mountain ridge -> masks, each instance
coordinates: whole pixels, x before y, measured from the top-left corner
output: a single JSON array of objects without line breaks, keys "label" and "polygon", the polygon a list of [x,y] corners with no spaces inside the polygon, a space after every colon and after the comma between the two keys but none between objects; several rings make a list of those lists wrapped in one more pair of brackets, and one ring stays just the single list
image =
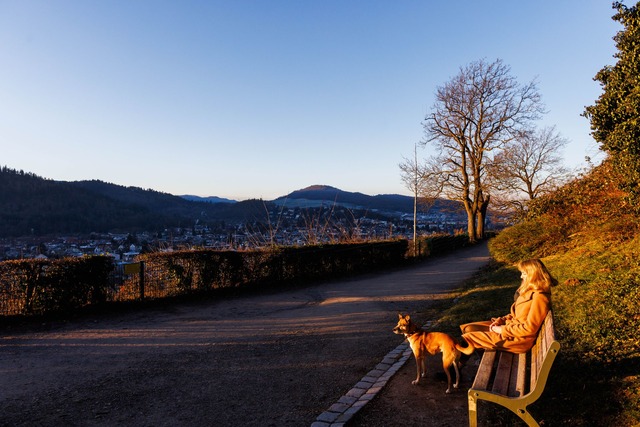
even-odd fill
[{"label": "mountain ridge", "polygon": [[[70,181],[56,181],[21,171],[10,169],[6,167],[0,168],[0,214],[0,237],[67,233],[160,231],[170,227],[189,227],[199,223],[223,222],[238,223],[249,221],[265,221],[267,212],[275,208],[308,209],[338,205],[348,209],[383,212],[408,213],[413,212],[413,197],[399,195],[383,195],[371,196],[357,192],[349,192],[325,185],[312,185],[269,201],[257,199],[234,201],[215,197],[179,196],[139,187],[127,187],[98,180]],[[439,200],[434,209],[442,209],[455,202]]]},{"label": "mountain ridge", "polygon": [[[287,195],[274,199],[272,202],[278,205],[292,207],[290,206],[301,207],[305,206],[312,207],[317,207],[313,205],[327,206],[327,204],[336,204],[344,206],[348,208],[356,208],[368,210],[374,210],[386,212],[392,212],[413,213],[414,197],[396,194],[380,194],[372,196],[357,192],[347,192],[331,186],[313,185],[299,190],[295,190]],[[445,210],[451,212],[459,209],[460,205],[458,202],[442,199],[437,199],[432,209],[440,211]],[[291,200],[297,201],[292,203]]]},{"label": "mountain ridge", "polygon": [[215,196],[207,196],[205,197],[187,194],[188,195],[179,195],[178,197],[191,201],[211,203],[236,203],[237,200],[228,199]]}]

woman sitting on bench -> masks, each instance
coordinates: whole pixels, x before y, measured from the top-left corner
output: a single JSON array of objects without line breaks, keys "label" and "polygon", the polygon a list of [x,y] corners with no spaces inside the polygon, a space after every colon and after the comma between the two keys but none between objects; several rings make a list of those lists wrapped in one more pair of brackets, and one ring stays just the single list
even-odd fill
[{"label": "woman sitting on bench", "polygon": [[516,298],[508,315],[486,321],[470,323],[461,325],[462,336],[469,345],[465,348],[458,347],[465,355],[471,355],[476,348],[483,349],[507,351],[513,353],[526,353],[533,345],[540,327],[551,307],[551,287],[558,283],[551,275],[544,264],[538,258],[520,262],[516,265],[521,274],[522,282],[516,293]]}]

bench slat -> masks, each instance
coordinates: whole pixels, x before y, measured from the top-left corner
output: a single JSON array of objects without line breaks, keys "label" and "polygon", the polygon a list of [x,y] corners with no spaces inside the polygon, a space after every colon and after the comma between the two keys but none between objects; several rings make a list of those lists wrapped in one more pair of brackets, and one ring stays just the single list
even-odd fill
[{"label": "bench slat", "polygon": [[540,347],[537,342],[531,350],[531,358],[530,381],[530,389],[534,389],[536,383],[539,370],[541,366],[541,362],[539,347]]},{"label": "bench slat", "polygon": [[492,389],[493,392],[499,394],[504,395],[508,394],[510,380],[511,368],[514,357],[513,353],[504,352],[500,352],[496,373]]},{"label": "bench slat", "polygon": [[551,341],[549,337],[548,325],[546,321],[543,326],[544,330],[538,335],[540,342],[540,352],[545,355],[550,345]]},{"label": "bench slat", "polygon": [[553,322],[553,317],[551,311],[549,311],[542,326],[541,330],[536,339],[536,343],[531,350],[531,363],[530,386],[530,390],[534,390],[538,379],[540,370],[542,366],[547,353],[552,343],[555,339],[554,327]]},{"label": "bench slat", "polygon": [[555,329],[553,317],[550,311],[546,318],[545,325],[545,331],[544,335],[547,342],[545,350],[548,351],[552,344],[556,340],[555,333]]},{"label": "bench slat", "polygon": [[496,355],[496,351],[486,350],[483,355],[472,387],[474,389],[487,390],[492,371]]},{"label": "bench slat", "polygon": [[543,338],[544,342],[544,354],[547,353],[553,341],[555,341],[555,333],[553,317],[550,311],[545,318],[544,326],[544,330],[542,334],[541,334]]},{"label": "bench slat", "polygon": [[511,369],[511,377],[509,387],[508,395],[518,397],[523,396],[526,392],[526,363],[527,357],[526,353],[522,353],[515,356]]}]

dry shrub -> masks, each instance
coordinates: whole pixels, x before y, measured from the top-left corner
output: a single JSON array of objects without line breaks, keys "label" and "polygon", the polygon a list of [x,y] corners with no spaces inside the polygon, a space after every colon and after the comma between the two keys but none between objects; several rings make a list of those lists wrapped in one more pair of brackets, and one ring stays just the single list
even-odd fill
[{"label": "dry shrub", "polygon": [[569,183],[555,192],[530,203],[526,219],[501,233],[491,244],[492,253],[498,261],[513,262],[528,258],[541,258],[565,252],[595,240],[603,243],[616,244],[633,238],[638,230],[640,219],[629,206],[627,195],[619,189],[618,182],[620,178],[607,161],[586,175]]}]

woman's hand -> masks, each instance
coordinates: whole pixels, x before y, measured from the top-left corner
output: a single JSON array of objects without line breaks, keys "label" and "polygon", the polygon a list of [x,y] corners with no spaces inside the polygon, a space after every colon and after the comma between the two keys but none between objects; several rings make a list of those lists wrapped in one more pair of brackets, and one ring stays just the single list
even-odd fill
[{"label": "woman's hand", "polygon": [[505,320],[503,317],[500,317],[496,318],[491,318],[492,324],[493,325],[500,326],[498,325],[503,325],[505,324]]},{"label": "woman's hand", "polygon": [[489,330],[490,328],[490,331],[498,334],[502,334],[503,327],[500,325],[495,324],[491,324]]}]

